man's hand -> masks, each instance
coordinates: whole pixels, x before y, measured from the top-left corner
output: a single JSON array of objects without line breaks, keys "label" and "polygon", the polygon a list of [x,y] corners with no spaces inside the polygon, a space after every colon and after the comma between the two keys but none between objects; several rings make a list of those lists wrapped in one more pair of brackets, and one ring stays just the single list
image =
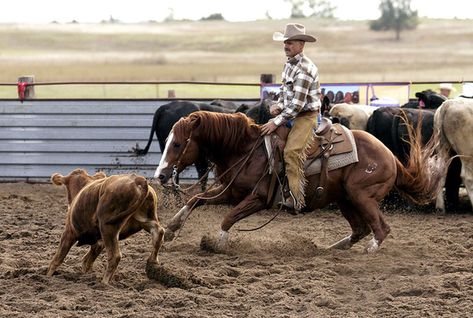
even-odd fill
[{"label": "man's hand", "polygon": [[270,114],[273,116],[275,116],[281,113],[282,111],[282,109],[278,107],[278,104],[274,104],[270,106]]},{"label": "man's hand", "polygon": [[269,134],[276,130],[278,127],[271,119],[269,122],[261,126],[261,136]]}]

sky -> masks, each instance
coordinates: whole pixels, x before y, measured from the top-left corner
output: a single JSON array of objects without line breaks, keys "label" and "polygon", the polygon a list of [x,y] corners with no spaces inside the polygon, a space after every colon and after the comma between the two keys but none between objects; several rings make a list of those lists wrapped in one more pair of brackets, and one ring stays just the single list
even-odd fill
[{"label": "sky", "polygon": [[[161,21],[172,13],[175,19],[182,19],[197,20],[215,13],[221,13],[227,21],[249,21],[267,18],[267,14],[275,19],[289,18],[291,6],[287,1],[281,0],[132,0],[23,0],[19,1],[3,1],[0,13],[0,23],[49,23],[53,21],[65,23],[75,20],[82,23],[94,23],[107,20],[111,17],[127,23],[133,23],[151,21]],[[434,18],[450,18],[473,19],[473,0],[453,0],[443,1],[421,0],[411,0],[411,7],[419,12],[419,16]],[[374,19],[379,18],[379,0],[331,0],[332,4],[337,7],[335,14],[336,18],[357,20]]]}]

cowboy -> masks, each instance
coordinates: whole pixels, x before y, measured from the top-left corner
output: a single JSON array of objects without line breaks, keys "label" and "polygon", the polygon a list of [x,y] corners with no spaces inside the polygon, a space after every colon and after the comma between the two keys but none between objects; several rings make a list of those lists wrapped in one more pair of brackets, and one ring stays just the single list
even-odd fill
[{"label": "cowboy", "polygon": [[321,93],[317,66],[303,53],[305,42],[315,42],[316,38],[307,34],[304,25],[292,23],[286,25],[284,33],[277,32],[273,33],[273,41],[283,41],[285,54],[287,58],[282,75],[279,101],[270,107],[270,113],[275,117],[261,127],[262,135],[270,134],[280,126],[293,119],[293,125],[287,139],[284,154],[284,159],[286,166],[286,173],[289,189],[284,190],[284,200],[282,204],[289,210],[299,211],[305,206],[304,195],[306,181],[303,170],[303,163],[306,158],[305,150],[311,144],[313,130],[317,125],[317,118],[321,105],[320,99]]},{"label": "cowboy", "polygon": [[449,98],[450,93],[455,91],[455,89],[451,83],[440,83],[439,85],[440,95],[442,95],[446,97],[447,98]]}]

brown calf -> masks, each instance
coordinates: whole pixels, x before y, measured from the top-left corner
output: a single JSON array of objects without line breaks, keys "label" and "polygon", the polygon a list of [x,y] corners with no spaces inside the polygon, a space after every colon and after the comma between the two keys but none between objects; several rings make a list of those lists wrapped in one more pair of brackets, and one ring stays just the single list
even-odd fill
[{"label": "brown calf", "polygon": [[81,169],[76,169],[66,176],[55,173],[51,178],[52,182],[57,185],[65,185],[67,190],[69,207],[64,231],[61,238],[59,247],[48,268],[47,275],[51,277],[63,261],[73,244],[77,242],[78,246],[88,244],[92,246],[82,260],[82,271],[85,273],[90,271],[95,260],[105,247],[107,253],[108,263],[102,282],[109,284],[121,258],[118,242],[143,229],[152,234],[152,243],[153,249],[148,260],[148,265],[158,265],[158,253],[163,241],[164,229],[159,223],[157,216],[157,197],[153,188],[149,186],[145,178],[134,174],[106,176],[102,172],[91,176]]}]

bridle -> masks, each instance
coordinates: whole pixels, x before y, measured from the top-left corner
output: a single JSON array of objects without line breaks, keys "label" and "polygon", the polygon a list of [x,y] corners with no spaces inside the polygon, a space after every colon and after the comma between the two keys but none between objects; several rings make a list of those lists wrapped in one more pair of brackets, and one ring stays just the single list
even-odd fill
[{"label": "bridle", "polygon": [[175,191],[182,192],[180,185],[177,183],[178,167],[180,165],[181,161],[189,146],[192,135],[192,131],[191,131],[188,138],[187,138],[185,142],[186,142],[185,146],[183,150],[179,155],[176,164],[173,165],[172,170],[171,178],[172,182],[172,186]]}]

